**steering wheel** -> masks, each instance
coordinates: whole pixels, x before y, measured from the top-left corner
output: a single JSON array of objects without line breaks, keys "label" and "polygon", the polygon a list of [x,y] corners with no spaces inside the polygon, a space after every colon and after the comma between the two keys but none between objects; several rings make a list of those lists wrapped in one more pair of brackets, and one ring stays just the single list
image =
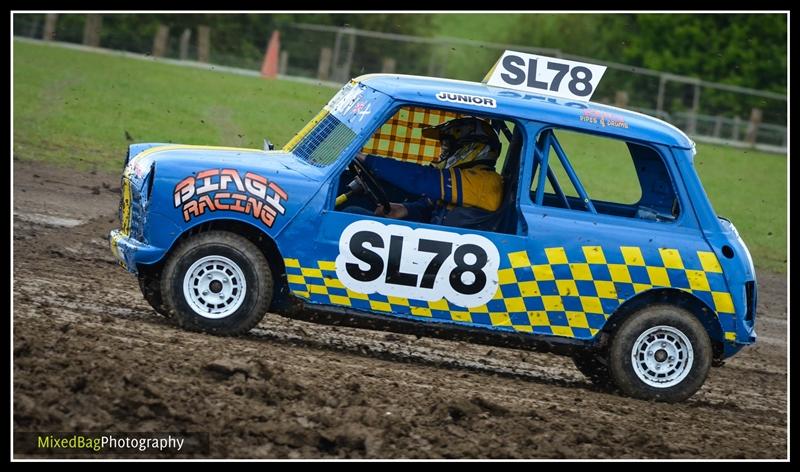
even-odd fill
[{"label": "steering wheel", "polygon": [[353,171],[361,182],[366,192],[370,198],[377,205],[382,205],[384,214],[389,214],[391,207],[388,197],[382,187],[377,180],[362,162],[358,158],[354,158],[349,167],[351,171]]}]

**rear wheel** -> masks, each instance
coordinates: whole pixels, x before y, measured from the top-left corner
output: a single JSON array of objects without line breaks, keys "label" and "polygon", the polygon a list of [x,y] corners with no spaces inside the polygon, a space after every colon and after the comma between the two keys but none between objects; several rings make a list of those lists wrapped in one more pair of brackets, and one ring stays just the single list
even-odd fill
[{"label": "rear wheel", "polygon": [[609,355],[609,371],[616,385],[626,394],[637,398],[669,402],[675,402],[687,399],[703,385],[711,365],[712,355],[712,345],[706,330],[697,318],[685,310],[671,305],[653,305],[632,315],[622,323],[612,339]]},{"label": "rear wheel", "polygon": [[194,236],[181,242],[172,253],[164,267],[161,279],[161,289],[164,304],[178,325],[188,329],[223,335],[233,335],[245,333],[255,326],[264,316],[271,302],[273,290],[273,279],[271,269],[263,253],[251,242],[238,234],[222,231],[211,231]]}]

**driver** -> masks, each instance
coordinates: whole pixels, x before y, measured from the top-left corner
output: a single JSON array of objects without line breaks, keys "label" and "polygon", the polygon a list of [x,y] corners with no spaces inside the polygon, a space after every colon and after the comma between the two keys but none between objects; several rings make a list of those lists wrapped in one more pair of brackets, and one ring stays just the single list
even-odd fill
[{"label": "driver", "polygon": [[[487,121],[474,117],[466,117],[452,120],[436,126],[423,129],[421,134],[426,138],[440,140],[442,151],[438,160],[427,166],[359,153],[357,157],[374,176],[395,185],[407,193],[419,196],[418,200],[404,203],[391,203],[387,217],[442,225],[478,228],[491,214],[499,209],[503,195],[503,179],[495,170],[496,161],[500,154],[501,144],[496,132]],[[378,205],[374,213],[379,216],[385,215],[383,205]]]}]

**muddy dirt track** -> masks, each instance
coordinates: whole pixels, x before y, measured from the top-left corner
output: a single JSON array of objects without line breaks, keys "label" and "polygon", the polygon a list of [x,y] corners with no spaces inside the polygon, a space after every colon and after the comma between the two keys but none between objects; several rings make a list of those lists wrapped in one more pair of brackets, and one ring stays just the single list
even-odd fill
[{"label": "muddy dirt track", "polygon": [[409,335],[311,323],[270,315],[246,337],[222,338],[179,330],[155,313],[142,298],[135,278],[114,263],[105,236],[117,224],[118,176],[98,173],[75,174],[59,168],[14,161],[14,431],[208,431],[210,454],[213,458],[786,458],[787,430],[786,279],[782,276],[759,272],[758,343],[712,371],[704,387],[684,404],[660,404],[630,399],[597,391],[565,357]]}]

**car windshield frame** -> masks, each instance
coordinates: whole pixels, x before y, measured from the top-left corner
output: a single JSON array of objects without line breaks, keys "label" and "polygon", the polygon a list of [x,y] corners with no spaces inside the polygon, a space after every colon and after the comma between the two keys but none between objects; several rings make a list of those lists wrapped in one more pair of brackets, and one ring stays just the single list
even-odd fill
[{"label": "car windshield frame", "polygon": [[390,97],[356,81],[351,80],[341,88],[327,104],[283,147],[283,151],[294,154],[299,160],[318,168],[327,167],[336,162],[353,143],[360,140],[366,130],[371,130],[374,119],[371,115],[379,113],[388,103],[394,101]]}]

